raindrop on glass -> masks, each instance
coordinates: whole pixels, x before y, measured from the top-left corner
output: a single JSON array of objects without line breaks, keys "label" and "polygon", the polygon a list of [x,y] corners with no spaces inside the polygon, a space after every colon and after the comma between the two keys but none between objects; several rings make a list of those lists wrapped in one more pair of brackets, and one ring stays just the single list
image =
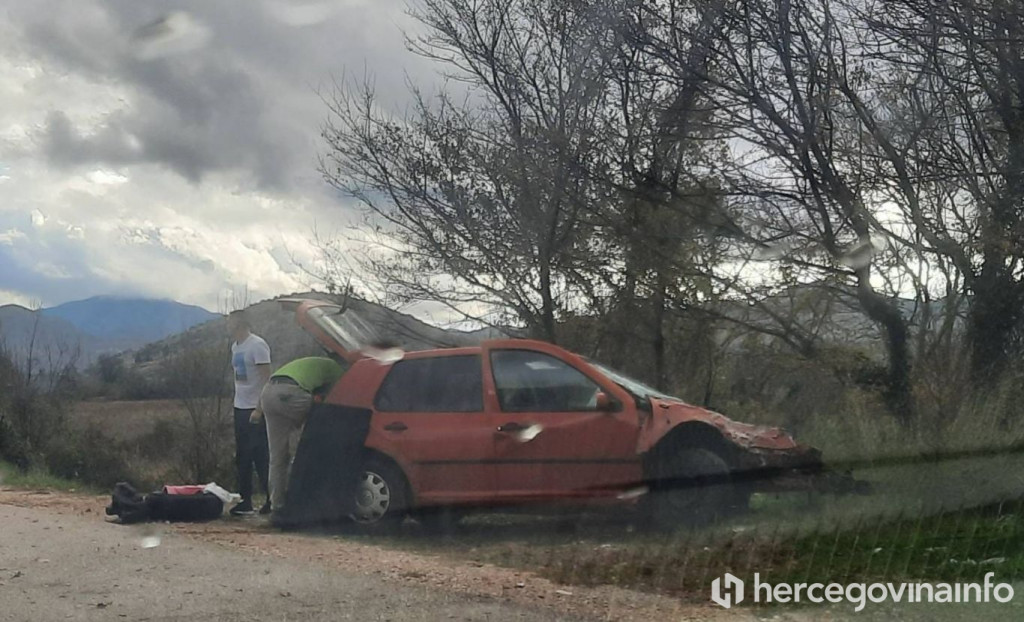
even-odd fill
[{"label": "raindrop on glass", "polygon": [[210,38],[210,30],[186,12],[177,11],[168,14],[136,30],[133,34],[131,41],[135,56],[141,60],[151,60],[185,53],[204,47]]}]

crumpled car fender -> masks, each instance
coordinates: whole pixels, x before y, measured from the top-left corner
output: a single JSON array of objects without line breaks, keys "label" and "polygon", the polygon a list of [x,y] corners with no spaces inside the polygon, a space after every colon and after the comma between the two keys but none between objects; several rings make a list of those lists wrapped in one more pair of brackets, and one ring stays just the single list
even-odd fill
[{"label": "crumpled car fender", "polygon": [[721,414],[706,409],[675,401],[652,400],[652,413],[644,423],[638,441],[638,453],[646,453],[677,426],[689,423],[703,423],[717,430],[727,440],[741,448],[748,449],[762,449],[783,451],[799,448],[798,443],[788,434],[780,428],[756,425],[736,422]]},{"label": "crumpled car fender", "polygon": [[696,433],[714,430],[729,447],[728,458],[736,472],[744,472],[785,469],[796,469],[803,472],[817,472],[823,468],[820,450],[799,444],[782,428],[736,422],[719,413],[678,401],[652,400],[652,413],[643,421],[638,441],[638,453],[644,456],[674,432],[685,435],[684,429]]}]

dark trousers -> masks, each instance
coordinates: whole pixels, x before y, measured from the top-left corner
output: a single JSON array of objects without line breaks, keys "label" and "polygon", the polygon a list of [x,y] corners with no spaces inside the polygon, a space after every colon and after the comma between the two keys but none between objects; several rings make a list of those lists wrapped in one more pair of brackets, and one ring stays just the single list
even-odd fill
[{"label": "dark trousers", "polygon": [[268,477],[269,461],[268,439],[265,421],[258,424],[250,423],[249,418],[254,409],[244,409],[234,408],[234,426],[236,449],[236,463],[238,491],[244,502],[252,502],[253,486],[252,477],[254,468],[265,493],[269,493]]}]

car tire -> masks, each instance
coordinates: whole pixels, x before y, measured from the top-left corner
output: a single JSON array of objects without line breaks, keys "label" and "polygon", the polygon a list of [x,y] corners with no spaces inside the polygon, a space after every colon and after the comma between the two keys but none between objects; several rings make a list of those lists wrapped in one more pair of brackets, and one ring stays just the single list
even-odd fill
[{"label": "car tire", "polygon": [[687,447],[663,451],[657,456],[654,468],[654,484],[648,510],[655,525],[662,528],[693,527],[705,526],[726,515],[735,503],[736,491],[729,479],[730,469],[728,463],[719,455],[708,449]]},{"label": "car tire", "polygon": [[376,458],[371,458],[362,466],[362,473],[355,487],[353,505],[354,511],[349,517],[359,530],[366,532],[385,532],[394,530],[401,524],[408,510],[408,487],[406,479],[400,469],[389,462]]}]

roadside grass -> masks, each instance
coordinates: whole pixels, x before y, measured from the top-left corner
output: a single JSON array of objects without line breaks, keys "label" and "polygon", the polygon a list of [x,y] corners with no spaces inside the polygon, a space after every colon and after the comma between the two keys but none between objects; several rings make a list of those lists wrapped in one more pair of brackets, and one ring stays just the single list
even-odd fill
[{"label": "roadside grass", "polygon": [[929,461],[863,469],[855,475],[872,483],[871,494],[846,496],[800,493],[754,495],[749,513],[724,519],[711,527],[665,533],[637,528],[639,517],[621,509],[562,516],[500,513],[473,514],[445,535],[439,537],[409,524],[400,534],[384,537],[355,536],[387,546],[528,571],[561,583],[592,586],[612,585],[706,602],[711,581],[727,572],[748,580],[757,572],[762,581],[793,583],[875,581],[972,581],[991,571],[1000,580],[1024,579],[1024,454],[1002,454],[937,462]]},{"label": "roadside grass", "polygon": [[[385,546],[529,571],[562,584],[590,586],[612,585],[702,602],[707,601],[711,581],[727,572],[751,582],[756,572],[763,583],[902,582],[909,581],[954,582],[976,581],[993,571],[999,581],[1024,579],[1024,495],[1010,501],[929,514],[867,514],[837,522],[819,517],[812,521],[773,520],[769,517],[813,510],[806,500],[776,500],[753,511],[753,523],[735,519],[708,528],[659,533],[634,528],[628,519],[603,513],[583,515],[574,519],[502,514],[473,515],[446,536],[429,535],[409,525],[403,533],[387,537],[356,536]],[[776,514],[785,504],[786,512]]]},{"label": "roadside grass", "polygon": [[947,512],[928,517],[880,517],[856,522],[852,527],[839,525],[803,533],[784,525],[740,531],[695,531],[674,534],[659,542],[641,541],[632,544],[562,547],[541,573],[560,582],[590,585],[609,584],[706,601],[711,580],[728,572],[751,582],[756,572],[763,583],[825,583],[929,581],[972,581],[982,578],[986,572],[995,572],[1000,581],[1024,578],[1024,498],[1009,503]]},{"label": "roadside grass", "polygon": [[23,489],[40,490],[51,490],[67,492],[80,492],[93,493],[98,491],[80,481],[60,477],[53,474],[44,469],[34,468],[24,473],[13,465],[0,460],[0,486]]}]

